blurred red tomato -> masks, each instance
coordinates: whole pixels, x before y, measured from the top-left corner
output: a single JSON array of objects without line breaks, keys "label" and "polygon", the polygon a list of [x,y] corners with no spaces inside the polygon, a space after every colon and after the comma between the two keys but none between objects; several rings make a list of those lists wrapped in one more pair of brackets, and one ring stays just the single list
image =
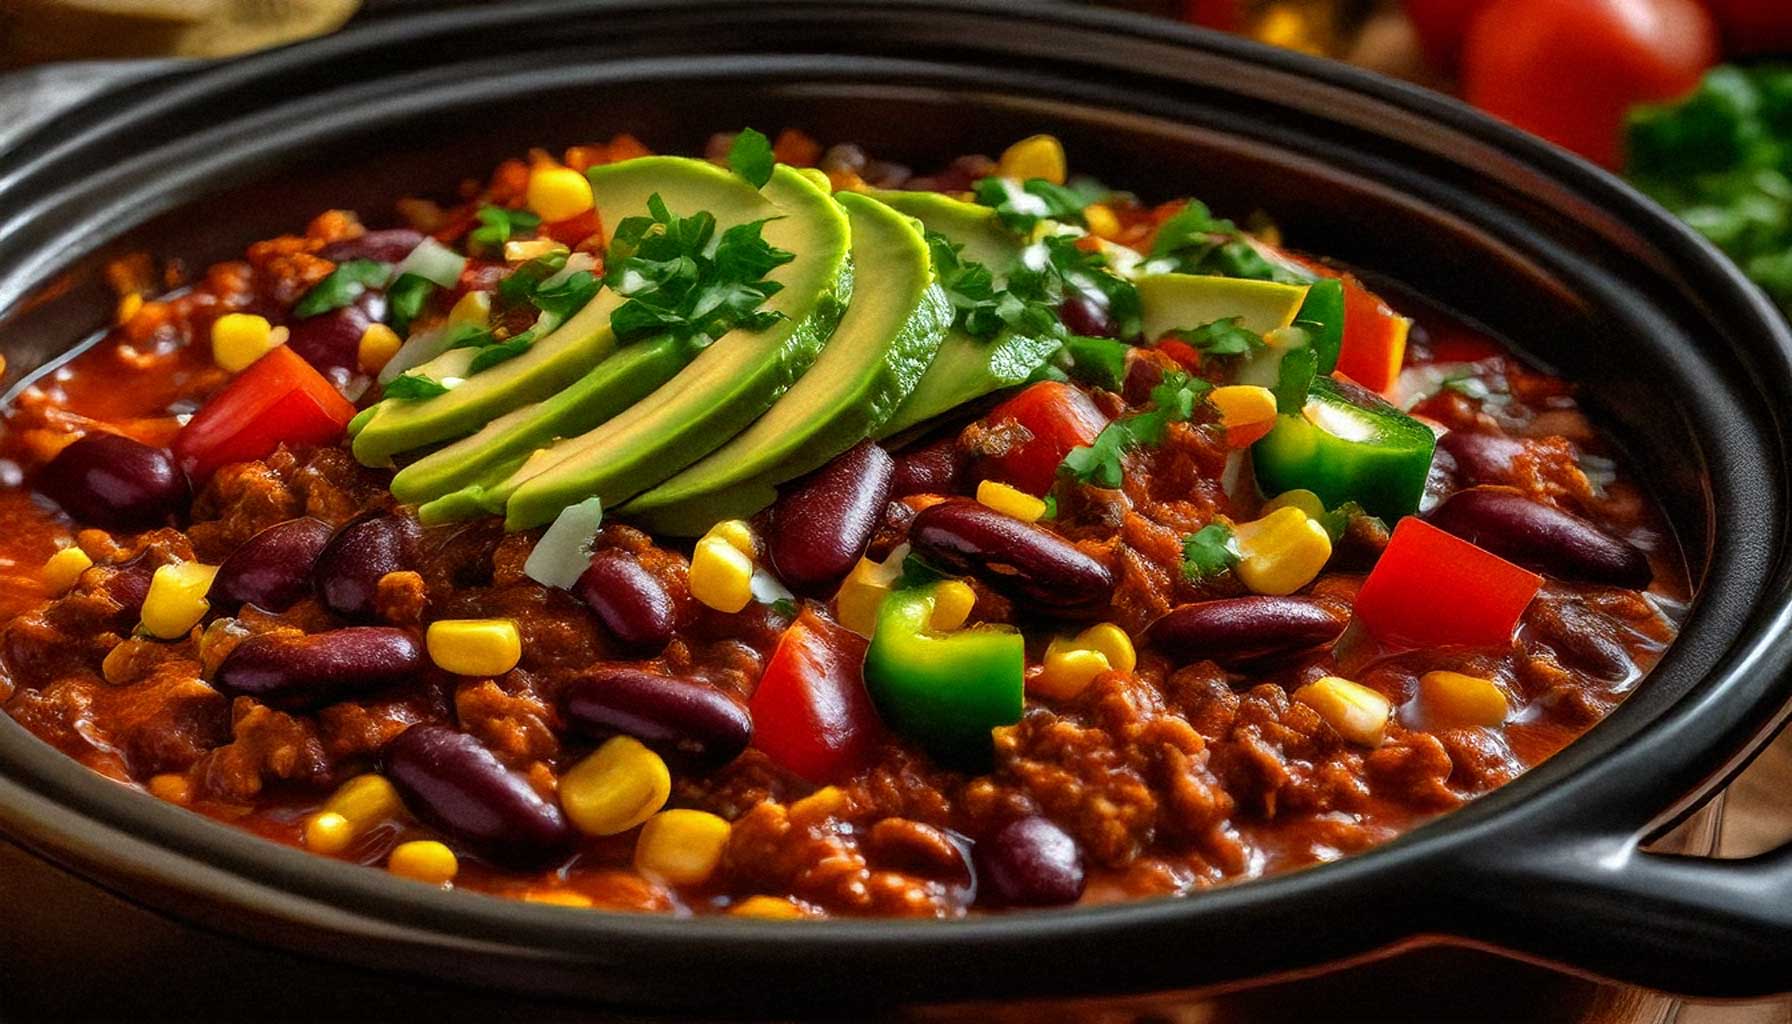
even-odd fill
[{"label": "blurred red tomato", "polygon": [[1773,53],[1792,54],[1792,0],[1705,0],[1706,5],[1717,19],[1727,52],[1742,54],[1757,53]]},{"label": "blurred red tomato", "polygon": [[1241,14],[1242,0],[1183,0],[1183,20],[1195,25],[1233,32],[1239,31],[1243,24]]},{"label": "blurred red tomato", "polygon": [[1416,32],[1427,59],[1437,69],[1448,72],[1456,66],[1468,26],[1474,17],[1490,0],[1402,0],[1402,6]]},{"label": "blurred red tomato", "polygon": [[1717,29],[1707,11],[1693,0],[1495,0],[1473,19],[1464,42],[1462,81],[1464,98],[1478,107],[1608,167],[1620,165],[1622,116],[1634,104],[1671,99],[1694,89],[1704,71],[1718,59]]}]

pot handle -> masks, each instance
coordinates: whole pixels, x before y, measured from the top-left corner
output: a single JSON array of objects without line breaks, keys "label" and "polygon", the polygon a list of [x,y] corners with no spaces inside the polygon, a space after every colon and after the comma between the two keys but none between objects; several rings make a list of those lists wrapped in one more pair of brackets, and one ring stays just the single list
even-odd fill
[{"label": "pot handle", "polygon": [[[1636,838],[1581,839],[1541,845],[1531,855],[1477,872],[1448,909],[1452,933],[1616,980],[1691,996],[1743,998],[1792,992],[1792,843],[1750,858],[1726,859],[1644,852]],[[1478,906],[1462,914],[1464,898]]]}]

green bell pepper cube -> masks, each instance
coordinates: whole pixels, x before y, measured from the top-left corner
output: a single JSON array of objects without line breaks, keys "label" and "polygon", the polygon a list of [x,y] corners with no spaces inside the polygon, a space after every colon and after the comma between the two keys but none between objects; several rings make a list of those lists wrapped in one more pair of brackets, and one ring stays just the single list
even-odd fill
[{"label": "green bell pepper cube", "polygon": [[1258,483],[1265,494],[1273,495],[1296,489],[1311,490],[1331,509],[1354,500],[1369,513],[1391,522],[1417,511],[1429,471],[1436,440],[1430,429],[1374,394],[1352,384],[1323,376],[1315,378],[1306,404],[1299,414],[1279,416],[1271,432],[1252,446],[1253,462]]},{"label": "green bell pepper cube", "polygon": [[1343,281],[1333,278],[1322,278],[1311,285],[1301,306],[1295,316],[1295,323],[1308,328],[1312,339],[1311,343],[1318,357],[1318,373],[1329,374],[1336,368],[1341,350],[1345,318]]},{"label": "green bell pepper cube", "polygon": [[916,743],[944,764],[973,769],[985,766],[993,754],[991,729],[1019,721],[1023,709],[1025,657],[1022,636],[1009,626],[975,626],[943,635],[928,628],[935,604],[932,585],[894,591],[882,603],[865,659],[864,680],[881,717],[896,733]]}]

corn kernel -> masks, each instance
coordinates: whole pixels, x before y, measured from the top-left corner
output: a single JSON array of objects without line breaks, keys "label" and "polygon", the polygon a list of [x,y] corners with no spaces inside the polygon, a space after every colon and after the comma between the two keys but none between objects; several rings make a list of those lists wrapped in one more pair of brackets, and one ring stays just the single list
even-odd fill
[{"label": "corn kernel", "polygon": [[1043,516],[1046,506],[1043,500],[1004,483],[985,479],[979,483],[976,494],[979,503],[1004,514],[1028,523],[1036,522]]},{"label": "corn kernel", "polygon": [[1102,623],[1086,628],[1076,639],[1076,645],[1102,653],[1113,670],[1131,673],[1136,667],[1136,652],[1130,636],[1116,624]]},{"label": "corn kernel", "polygon": [[750,559],[757,559],[760,553],[758,540],[751,527],[746,521],[738,519],[719,521],[705,534],[706,538],[713,537],[721,539]]},{"label": "corn kernel", "polygon": [[656,876],[675,885],[694,885],[707,880],[719,864],[730,834],[730,824],[724,819],[708,812],[685,809],[673,809],[657,813],[643,825],[635,847],[634,865],[642,873]]},{"label": "corn kernel", "polygon": [[1340,677],[1327,676],[1299,688],[1292,696],[1294,700],[1312,707],[1327,723],[1347,741],[1369,747],[1378,747],[1384,742],[1392,708],[1390,702],[1377,691]]},{"label": "corn kernel", "polygon": [[591,184],[584,174],[566,167],[540,166],[531,173],[526,192],[526,204],[547,223],[566,220],[592,209],[594,200]]},{"label": "corn kernel", "polygon": [[727,540],[718,536],[709,536],[699,541],[694,549],[689,572],[689,585],[692,596],[702,604],[722,612],[735,613],[744,609],[751,600],[752,559]]},{"label": "corn kernel", "polygon": [[1072,699],[1088,688],[1095,678],[1112,667],[1105,655],[1098,651],[1083,647],[1063,638],[1056,638],[1049,644],[1041,670],[1027,678],[1027,689],[1044,696],[1058,700]]},{"label": "corn kernel", "polygon": [[356,837],[357,831],[353,823],[341,814],[327,811],[313,815],[307,820],[305,828],[305,844],[307,848],[322,854],[338,854],[346,850]]},{"label": "corn kernel", "polygon": [[284,328],[274,329],[266,318],[255,314],[231,313],[220,317],[212,324],[211,337],[213,359],[222,368],[231,372],[240,372],[272,349],[285,342],[287,334]]},{"label": "corn kernel", "polygon": [[1277,406],[1274,394],[1267,388],[1254,385],[1228,385],[1213,389],[1207,397],[1220,411],[1222,424],[1229,429],[1250,426],[1273,421],[1277,413]]},{"label": "corn kernel", "polygon": [[397,352],[402,345],[402,341],[391,327],[374,321],[364,329],[357,346],[357,363],[361,371],[368,374],[377,374]]},{"label": "corn kernel", "polygon": [[1084,209],[1084,221],[1092,234],[1099,238],[1111,240],[1119,236],[1121,228],[1118,218],[1108,206],[1099,203],[1090,205]]},{"label": "corn kernel", "polygon": [[308,848],[327,854],[342,853],[359,836],[371,828],[399,814],[403,809],[402,801],[393,785],[381,775],[370,773],[350,779],[337,788],[318,813],[311,815],[306,824],[305,841]]},{"label": "corn kernel", "polygon": [[82,573],[94,564],[92,560],[81,548],[72,546],[58,551],[47,560],[41,572],[41,579],[46,590],[53,594],[62,594],[71,589]]},{"label": "corn kernel", "polygon": [[967,584],[959,580],[943,580],[933,586],[934,607],[928,625],[936,632],[951,632],[959,629],[963,626],[975,604],[976,592]]},{"label": "corn kernel", "polygon": [[808,916],[805,911],[791,900],[765,895],[755,895],[734,904],[729,910],[730,915],[734,916],[776,920],[800,919]]},{"label": "corn kernel", "polygon": [[448,321],[451,326],[469,325],[483,327],[489,322],[492,306],[492,293],[488,291],[468,291],[458,300],[449,312]]},{"label": "corn kernel", "polygon": [[191,786],[186,776],[176,773],[163,773],[150,777],[146,787],[151,794],[164,801],[181,805],[189,804],[191,797]]},{"label": "corn kernel", "polygon": [[171,640],[185,636],[210,610],[206,596],[218,568],[194,561],[160,566],[154,573],[140,613],[143,630],[160,639]]},{"label": "corn kernel", "polygon": [[1047,134],[1039,134],[1020,140],[1004,151],[998,162],[998,174],[1003,177],[1024,181],[1039,178],[1056,185],[1063,185],[1067,177],[1067,160],[1059,139]]},{"label": "corn kernel", "polygon": [[506,262],[513,263],[522,263],[555,253],[568,251],[567,246],[550,238],[529,240],[515,240],[506,242],[503,249]]},{"label": "corn kernel", "polygon": [[1497,726],[1505,722],[1510,712],[1509,701],[1499,687],[1490,680],[1457,672],[1440,670],[1426,673],[1419,678],[1419,699],[1426,718],[1431,723],[1448,726]]},{"label": "corn kernel", "polygon": [[115,322],[120,325],[129,323],[144,306],[144,300],[141,294],[133,292],[124,295],[119,298],[115,311]]},{"label": "corn kernel", "polygon": [[1293,593],[1314,579],[1330,558],[1332,550],[1330,538],[1324,527],[1299,508],[1290,507],[1278,510],[1260,519],[1234,528],[1240,558],[1235,571],[1244,585],[1256,594],[1280,596]]},{"label": "corn kernel", "polygon": [[801,827],[817,825],[839,816],[848,809],[850,799],[845,791],[838,786],[828,784],[790,803],[788,811],[789,820]]},{"label": "corn kernel", "polygon": [[445,671],[462,676],[499,676],[516,667],[521,655],[521,638],[516,623],[509,619],[467,619],[463,620],[439,620],[430,624],[426,632],[426,646],[432,662]]},{"label": "corn kernel", "polygon": [[[843,582],[835,597],[835,616],[838,622],[853,632],[866,637],[872,635],[878,610],[902,572],[903,551],[899,549],[881,564],[862,557]],[[935,615],[939,615],[939,607],[936,602]]]},{"label": "corn kernel", "polygon": [[579,893],[562,889],[531,889],[524,894],[523,900],[529,903],[583,909],[591,908],[595,905],[590,898]]},{"label": "corn kernel", "polygon": [[451,882],[458,873],[458,860],[452,850],[444,844],[434,840],[419,840],[401,843],[392,850],[388,857],[387,867],[392,874],[427,884],[441,886]]},{"label": "corn kernel", "polygon": [[1313,519],[1319,519],[1326,515],[1327,511],[1323,502],[1313,491],[1304,489],[1296,489],[1284,492],[1264,504],[1262,511],[1265,515],[1286,508],[1298,508]]},{"label": "corn kernel", "polygon": [[617,735],[570,769],[559,782],[559,797],[569,820],[580,830],[591,835],[614,835],[635,827],[659,811],[670,794],[670,775],[662,759],[635,739]]}]

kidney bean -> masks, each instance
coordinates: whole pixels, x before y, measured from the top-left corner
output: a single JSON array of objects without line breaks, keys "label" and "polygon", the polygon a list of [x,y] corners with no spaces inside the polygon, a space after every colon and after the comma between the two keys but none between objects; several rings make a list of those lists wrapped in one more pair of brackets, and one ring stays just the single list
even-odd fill
[{"label": "kidney bean", "polygon": [[1179,663],[1207,660],[1229,667],[1289,654],[1333,641],[1342,633],[1346,621],[1318,603],[1295,597],[1251,596],[1201,602],[1179,606],[1156,620],[1147,630],[1147,639]]},{"label": "kidney bean", "polygon": [[1506,482],[1511,479],[1513,460],[1524,452],[1525,446],[1521,441],[1498,434],[1477,433],[1460,430],[1450,430],[1438,439],[1437,447],[1450,455],[1457,468],[1456,480],[1465,484]]},{"label": "kidney bean", "polygon": [[213,603],[230,608],[249,604],[271,612],[283,612],[309,591],[313,566],[333,533],[330,525],[314,518],[301,517],[272,525],[256,533],[229,555],[220,566],[208,596]]},{"label": "kidney bean", "polygon": [[1074,334],[1097,337],[1118,337],[1118,327],[1105,303],[1087,295],[1077,293],[1067,295],[1060,304],[1059,315],[1065,327]]},{"label": "kidney bean", "polygon": [[351,373],[357,370],[360,339],[369,325],[384,319],[387,306],[386,296],[380,292],[370,291],[364,293],[349,305],[311,317],[293,321],[289,326],[288,347],[318,370]]},{"label": "kidney bean", "polygon": [[1476,487],[1454,493],[1425,514],[1426,521],[1512,562],[1554,578],[1635,588],[1647,587],[1653,575],[1645,552],[1605,533],[1592,523],[1504,488]]},{"label": "kidney bean", "polygon": [[409,632],[392,627],[350,627],[316,634],[268,633],[250,637],[233,648],[216,670],[213,686],[230,696],[249,696],[280,710],[307,710],[325,706],[352,695],[372,690],[410,678],[423,670],[425,663],[423,648]]},{"label": "kidney bean", "polygon": [[190,484],[167,449],[154,448],[118,434],[95,431],[66,446],[43,468],[37,479],[37,489],[79,521],[111,529],[126,529],[160,524],[185,507],[191,498]]},{"label": "kidney bean", "polygon": [[407,228],[396,228],[368,231],[359,236],[332,243],[319,250],[318,257],[339,263],[354,259],[370,259],[394,264],[407,256],[424,238],[420,232]]},{"label": "kidney bean", "polygon": [[961,474],[967,462],[966,456],[959,446],[955,435],[895,455],[891,483],[890,498],[897,499],[917,494],[951,494],[956,488]]},{"label": "kidney bean", "polygon": [[572,846],[573,834],[559,806],[539,795],[523,776],[510,770],[473,736],[442,725],[418,724],[409,728],[387,745],[384,756],[386,773],[411,813],[487,860],[506,867],[529,869],[544,867],[564,857]]},{"label": "kidney bean", "polygon": [[1075,840],[1050,820],[1039,816],[1028,816],[1011,822],[976,844],[972,853],[978,876],[978,902],[1002,906],[1046,906],[1072,903],[1081,896],[1086,882],[1082,854]]},{"label": "kidney bean", "polygon": [[593,556],[587,569],[574,584],[573,593],[593,610],[610,634],[627,647],[646,652],[662,651],[672,638],[676,620],[675,604],[662,583],[627,553],[616,549],[606,549]]},{"label": "kidney bean", "polygon": [[317,557],[312,574],[314,588],[321,602],[333,612],[351,619],[369,619],[375,614],[375,600],[379,580],[388,573],[410,569],[415,563],[421,528],[415,520],[396,514],[368,512],[352,520],[339,529]]},{"label": "kidney bean", "polygon": [[626,666],[599,666],[569,682],[562,690],[561,705],[568,722],[584,733],[599,738],[620,733],[702,765],[719,765],[732,760],[744,750],[752,738],[752,721],[747,709],[722,691],[698,681],[662,675]]},{"label": "kidney bean", "polygon": [[157,564],[152,562],[148,552],[142,552],[128,560],[111,567],[100,585],[108,596],[120,605],[111,622],[121,630],[131,627],[139,620],[142,606],[146,598]]},{"label": "kidney bean", "polygon": [[771,509],[767,523],[766,548],[772,567],[780,579],[795,590],[811,590],[844,577],[864,554],[877,527],[890,493],[893,463],[887,452],[871,440],[864,440],[781,495]]},{"label": "kidney bean", "polygon": [[973,575],[1008,598],[1039,612],[1071,616],[1099,612],[1110,605],[1115,582],[1111,570],[1064,539],[976,502],[962,499],[942,502],[919,512],[911,523],[909,537],[914,552],[943,571]]}]

